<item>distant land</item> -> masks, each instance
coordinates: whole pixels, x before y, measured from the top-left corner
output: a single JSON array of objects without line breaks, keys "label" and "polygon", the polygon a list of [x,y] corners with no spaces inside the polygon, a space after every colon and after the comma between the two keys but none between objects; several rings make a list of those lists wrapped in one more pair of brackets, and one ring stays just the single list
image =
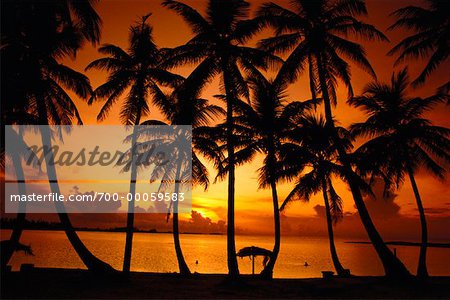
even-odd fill
[{"label": "distant land", "polygon": [[[419,246],[422,244],[418,242],[394,241],[390,241],[385,243],[388,245],[407,246]],[[450,243],[435,243],[430,242],[426,245],[429,247],[440,248],[450,248]],[[371,242],[357,241],[348,241],[344,243],[355,244],[371,244]]]},{"label": "distant land", "polygon": [[[56,222],[50,222],[38,220],[25,220],[24,225],[24,230],[37,230],[60,231],[65,229],[60,223]],[[126,232],[126,227],[102,228],[79,227],[75,227],[76,232],[77,231],[102,232]],[[15,225],[15,219],[4,218],[0,218],[0,229],[13,229]],[[135,227],[133,232],[144,233],[172,233],[172,231],[158,231],[154,229],[145,230]],[[215,233],[187,232],[180,232],[183,234],[195,234],[218,235],[223,235],[223,233]]]}]

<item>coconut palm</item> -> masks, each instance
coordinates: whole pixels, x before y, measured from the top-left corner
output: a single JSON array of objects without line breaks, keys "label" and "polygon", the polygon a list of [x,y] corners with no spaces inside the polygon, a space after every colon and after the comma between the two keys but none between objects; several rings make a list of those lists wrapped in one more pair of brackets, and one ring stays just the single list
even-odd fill
[{"label": "coconut palm", "polygon": [[250,4],[243,0],[231,0],[227,1],[215,0],[209,0],[206,9],[206,16],[201,15],[198,11],[184,3],[169,0],[163,2],[163,5],[181,16],[195,34],[186,44],[175,48],[168,51],[166,65],[172,67],[184,65],[188,63],[197,65],[186,81],[186,86],[193,87],[200,90],[217,75],[221,75],[221,88],[226,96],[227,116],[227,154],[230,165],[228,172],[228,203],[227,226],[227,256],[229,275],[235,278],[239,273],[236,255],[235,240],[234,207],[235,158],[233,140],[233,103],[240,96],[248,97],[248,88],[241,72],[242,68],[248,72],[254,72],[256,67],[267,68],[269,64],[278,60],[262,51],[242,45],[261,29],[260,25],[253,21],[247,20]]},{"label": "coconut palm", "polygon": [[[71,90],[81,98],[86,98],[91,90],[89,80],[84,75],[73,70],[62,64],[58,60],[68,55],[74,55],[89,34],[83,31],[82,21],[76,23],[60,10],[61,3],[53,2],[38,5],[25,1],[9,2],[2,9],[2,15],[6,15],[5,23],[7,27],[4,36],[2,33],[2,60],[8,60],[8,67],[5,72],[12,71],[8,86],[3,95],[7,96],[7,110],[20,113],[25,112],[37,118],[37,124],[46,125],[70,125],[74,120],[82,123],[76,107],[66,90]],[[73,227],[62,203],[55,202],[58,215],[68,238],[77,253],[88,269],[99,272],[112,271],[111,267],[94,256],[81,241]],[[52,193],[60,193],[56,172],[53,164],[49,164],[51,157],[46,155],[46,167]],[[51,135],[49,127],[41,127],[41,136],[43,145],[52,146]],[[95,24],[99,25],[99,19],[90,18],[86,15],[86,21],[91,20],[93,25],[85,28],[95,28]],[[25,121],[21,117],[13,122],[19,124]],[[21,91],[16,96],[13,92],[21,86]],[[98,31],[96,37],[92,37],[91,41],[98,40]]]},{"label": "coconut palm", "polygon": [[[291,1],[290,10],[273,3],[264,4],[258,11],[258,19],[260,23],[272,26],[276,31],[276,36],[260,41],[260,48],[276,53],[281,53],[291,51],[280,72],[285,74],[291,80],[295,80],[307,67],[309,72],[310,88],[314,99],[319,92],[322,96],[324,104],[325,116],[328,126],[334,127],[332,108],[332,104],[337,104],[336,91],[337,80],[341,80],[346,86],[350,97],[353,93],[350,72],[350,66],[347,59],[374,77],[375,73],[370,64],[361,45],[348,39],[349,35],[366,39],[386,41],[386,37],[372,25],[361,22],[358,18],[367,14],[365,2],[361,0],[320,0],[316,1],[300,0]],[[336,131],[333,135],[346,176],[357,208],[362,222],[375,249],[383,265],[386,275],[394,277],[406,277],[410,275],[407,269],[386,245],[373,223],[363,200],[356,175],[351,168],[350,161]]]},{"label": "coconut palm", "polygon": [[[391,30],[402,27],[414,31],[412,35],[406,37],[395,46],[389,53],[389,55],[399,54],[395,64],[397,64],[409,59],[413,59],[417,60],[425,57],[429,57],[427,64],[420,74],[412,83],[413,88],[424,84],[427,78],[441,65],[448,60],[449,52],[448,47],[450,36],[450,17],[448,12],[449,8],[448,1],[442,0],[423,0],[426,7],[412,6],[403,7],[393,12],[393,14],[397,19],[393,25],[389,28]],[[448,95],[449,81],[444,86]]]},{"label": "coconut palm", "polygon": [[[58,82],[64,84],[66,88],[70,88],[81,98],[88,98],[90,90],[89,80],[82,74],[62,65],[52,63],[50,60],[46,66],[40,65],[44,73],[39,83],[40,87],[30,100],[38,116],[39,124],[51,125],[53,124],[64,125],[68,125],[72,124],[72,120],[76,120],[78,124],[82,124],[78,111],[73,101],[63,89]],[[57,211],[62,224],[70,241],[85,265],[90,269],[97,272],[113,271],[113,268],[92,255],[80,239],[71,224],[62,202],[55,202]],[[53,154],[45,156],[46,170],[50,184],[51,192],[57,194],[61,194],[57,180],[57,173],[53,163]],[[52,133],[50,127],[40,127],[42,144],[50,149],[52,146]]]},{"label": "coconut palm", "polygon": [[287,103],[286,95],[287,83],[283,78],[277,77],[273,80],[269,80],[259,73],[256,73],[248,79],[252,92],[250,104],[240,100],[236,106],[236,115],[234,119],[236,133],[239,137],[236,142],[236,148],[239,149],[236,153],[236,163],[242,164],[251,160],[257,152],[265,154],[264,165],[259,170],[259,188],[271,188],[274,220],[274,235],[275,239],[274,246],[267,264],[261,273],[264,277],[272,278],[273,274],[273,270],[280,250],[281,234],[280,229],[280,215],[277,188],[277,183],[280,179],[277,174],[277,167],[280,148],[287,134],[292,127],[294,119],[303,113],[303,111],[314,104],[311,100],[303,102],[295,101]]},{"label": "coconut palm", "polygon": [[[338,154],[330,132],[330,127],[325,125],[325,120],[321,117],[317,117],[313,115],[307,115],[299,120],[296,128],[290,132],[292,143],[289,150],[283,158],[283,164],[287,165],[287,171],[291,177],[294,173],[298,179],[295,186],[285,199],[281,207],[282,211],[294,201],[310,201],[311,197],[317,193],[322,192],[324,202],[331,257],[337,274],[344,277],[350,275],[349,270],[344,268],[341,263],[338,256],[334,240],[333,225],[343,218],[342,200],[336,191],[333,185],[333,177],[343,178],[344,174],[342,168],[338,160]],[[342,127],[336,127],[342,139],[344,147],[349,150],[352,146],[349,132]],[[305,174],[303,172],[305,168],[311,171]]]},{"label": "coconut palm", "polygon": [[[115,45],[105,44],[99,48],[99,52],[108,56],[92,61],[85,69],[89,70],[94,68],[110,72],[107,82],[95,89],[89,103],[106,99],[97,117],[97,121],[103,121],[107,116],[110,110],[124,92],[129,90],[122,107],[120,115],[122,123],[126,125],[139,125],[142,118],[150,114],[149,100],[157,101],[164,96],[160,86],[176,86],[182,78],[165,70],[160,67],[162,56],[161,51],[153,41],[152,28],[147,22],[150,14],[142,17],[138,23],[130,27],[129,39],[130,45],[126,51]],[[126,241],[124,254],[123,271],[127,273],[130,272],[134,221],[134,198],[128,204]],[[136,190],[137,167],[133,162],[130,172],[130,192],[133,196]],[[136,134],[137,126],[134,127],[131,145],[136,145]],[[135,157],[134,150],[132,157]]]},{"label": "coconut palm", "polygon": [[[176,159],[175,165],[169,166],[168,170],[163,171],[169,175],[164,177],[164,182],[171,180],[175,181],[174,193],[178,194],[180,187],[180,181],[183,177],[182,167],[182,163],[188,159],[192,160],[191,168],[184,168],[184,170],[192,171],[192,178],[186,178],[196,185],[200,185],[206,190],[209,185],[209,174],[207,169],[200,159],[198,153],[212,161],[220,161],[220,152],[217,145],[211,138],[211,128],[206,127],[210,121],[221,115],[225,114],[224,110],[218,106],[209,104],[208,100],[196,97],[193,99],[183,95],[183,90],[185,95],[195,95],[196,91],[189,91],[181,84],[172,94],[165,97],[161,97],[157,105],[160,109],[168,123],[156,120],[143,121],[142,125],[192,125],[192,153],[179,153],[175,155]],[[187,264],[184,258],[180,242],[179,233],[178,201],[172,201],[168,214],[168,219],[172,210],[172,220],[174,244],[179,268],[181,275],[190,275],[191,273]],[[175,147],[179,152],[184,149],[178,147],[175,140]],[[170,174],[172,170],[176,170],[174,179]],[[181,142],[186,138],[181,136]],[[181,134],[185,135],[182,130]]]},{"label": "coconut palm", "polygon": [[371,138],[355,152],[365,154],[367,165],[362,169],[380,171],[389,182],[398,186],[404,182],[405,176],[409,176],[414,193],[421,223],[421,245],[417,275],[423,277],[428,275],[426,264],[427,238],[427,226],[425,212],[414,174],[420,167],[424,167],[432,174],[440,178],[444,177],[446,171],[439,162],[449,163],[450,159],[450,129],[434,125],[423,116],[428,111],[436,104],[447,99],[441,95],[434,96],[423,99],[418,97],[412,98],[407,96],[407,89],[409,85],[408,71],[404,69],[397,74],[393,74],[390,84],[375,82],[368,84],[365,88],[362,95],[351,99],[349,103],[355,107],[362,109],[368,117],[365,122],[353,124],[351,128],[352,133],[358,136]]}]

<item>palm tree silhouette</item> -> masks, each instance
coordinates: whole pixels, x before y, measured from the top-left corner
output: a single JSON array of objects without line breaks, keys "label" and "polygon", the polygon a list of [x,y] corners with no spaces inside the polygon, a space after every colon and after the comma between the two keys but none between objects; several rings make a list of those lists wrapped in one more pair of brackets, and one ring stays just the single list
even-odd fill
[{"label": "palm tree silhouette", "polygon": [[412,98],[407,96],[407,89],[409,85],[408,70],[404,69],[397,74],[393,74],[390,84],[375,82],[369,84],[365,87],[362,96],[352,98],[349,103],[355,107],[362,109],[368,117],[365,122],[353,124],[350,131],[357,136],[372,138],[355,152],[364,154],[370,170],[379,170],[388,181],[398,187],[404,181],[404,176],[409,176],[416,200],[421,222],[421,245],[417,275],[424,278],[428,275],[426,263],[427,241],[427,226],[425,212],[414,175],[418,168],[424,167],[432,174],[440,178],[444,177],[446,170],[438,164],[441,161],[446,163],[450,162],[450,129],[434,125],[424,117],[424,113],[430,110],[435,104],[446,100],[446,96],[438,95],[423,99],[418,97]]},{"label": "palm tree silhouette", "polygon": [[244,69],[249,72],[254,72],[256,67],[268,68],[269,64],[278,61],[271,55],[259,50],[242,45],[261,29],[260,25],[253,21],[247,20],[250,4],[243,0],[231,0],[227,1],[215,0],[208,0],[205,17],[193,8],[181,2],[169,0],[163,2],[163,5],[179,14],[194,32],[195,36],[184,45],[175,48],[168,52],[166,65],[172,67],[183,65],[187,63],[194,63],[198,64],[194,70],[186,80],[186,85],[200,89],[204,87],[216,75],[221,74],[223,90],[226,96],[227,116],[227,151],[230,167],[228,171],[228,198],[227,229],[227,258],[229,274],[232,278],[239,275],[238,265],[236,256],[234,211],[235,195],[235,153],[233,141],[233,104],[239,96],[248,97],[248,88],[240,69]]},{"label": "palm tree silhouette", "polygon": [[[84,12],[90,11],[81,18],[81,10],[79,17],[69,18],[68,12],[78,13],[73,9],[77,4],[67,6],[65,1],[51,1],[38,5],[25,1],[7,1],[2,9],[2,27],[5,23],[5,31],[2,35],[2,59],[8,59],[8,67],[6,73],[12,71],[7,89],[2,95],[7,96],[8,110],[17,111],[19,116],[25,112],[37,118],[37,124],[46,125],[71,125],[73,120],[82,122],[75,105],[65,89],[71,90],[81,98],[86,98],[91,90],[88,78],[64,65],[59,63],[58,59],[75,54],[86,38],[93,43],[98,42],[100,21],[90,3],[84,3]],[[112,267],[95,257],[86,247],[80,239],[73,227],[62,203],[55,202],[58,215],[68,238],[78,255],[89,270],[98,272],[113,271]],[[51,191],[60,194],[56,171],[54,165],[49,163],[52,158],[47,155],[45,160]],[[51,133],[49,127],[41,127],[41,136],[43,145],[51,147]],[[21,117],[13,122],[19,124],[26,121]],[[13,95],[17,89],[21,90],[17,95]]]},{"label": "palm tree silhouette", "polygon": [[[347,87],[350,97],[353,93],[350,72],[350,66],[345,59],[352,61],[375,78],[375,73],[366,57],[364,49],[357,43],[348,40],[346,36],[350,34],[370,40],[388,41],[386,37],[373,26],[359,21],[357,17],[368,14],[363,0],[347,0],[343,1],[325,0],[313,1],[297,0],[291,2],[292,10],[287,9],[273,3],[263,4],[258,13],[259,23],[272,26],[276,29],[277,36],[260,41],[260,48],[277,53],[292,50],[280,72],[294,81],[307,66],[309,70],[310,87],[313,99],[320,92],[323,98],[327,126],[334,127],[332,105],[337,103],[336,90],[337,79],[342,80]],[[358,183],[357,177],[352,170],[348,156],[337,133],[333,133],[340,160],[343,165],[354,200],[363,224],[374,247],[382,263],[387,276],[396,277],[409,277],[409,272],[399,259],[389,250],[373,223],[365,205]]]},{"label": "palm tree silhouette", "polygon": [[289,131],[293,126],[293,120],[298,116],[302,114],[304,110],[313,105],[313,101],[300,102],[296,101],[286,104],[286,95],[287,83],[283,78],[277,77],[273,80],[269,80],[260,73],[255,73],[248,79],[252,94],[250,104],[241,101],[237,104],[235,109],[237,114],[234,118],[235,127],[240,138],[236,143],[240,149],[236,152],[236,162],[239,164],[247,162],[253,158],[255,154],[259,152],[265,154],[264,166],[259,169],[259,188],[265,188],[270,187],[272,192],[273,211],[274,219],[274,232],[275,240],[273,249],[269,260],[261,274],[265,277],[272,278],[273,274],[273,270],[280,250],[281,234],[280,229],[280,215],[277,188],[277,183],[280,179],[277,173],[277,168],[280,149]]},{"label": "palm tree silhouette", "polygon": [[[285,172],[291,177],[295,174],[298,179],[295,186],[285,199],[280,209],[283,210],[291,203],[298,200],[309,201],[312,196],[321,191],[324,200],[330,251],[334,267],[339,276],[345,277],[350,275],[349,270],[344,268],[341,263],[338,256],[334,240],[333,225],[343,218],[342,200],[333,186],[332,181],[332,177],[345,178],[343,168],[339,163],[337,150],[332,138],[330,128],[322,117],[317,117],[311,114],[303,117],[297,122],[297,127],[290,132],[292,143],[289,150],[283,158],[283,165],[285,165]],[[343,126],[334,128],[338,131],[345,149],[350,150],[352,146],[349,132]],[[311,169],[308,173],[302,174],[305,168]]]},{"label": "palm tree silhouette", "polygon": [[[395,46],[388,54],[390,55],[399,54],[395,64],[403,62],[408,59],[420,59],[424,57],[429,57],[427,64],[420,74],[412,83],[413,88],[423,85],[428,77],[442,64],[447,61],[449,55],[448,46],[448,41],[450,33],[450,17],[448,11],[449,7],[447,1],[437,0],[423,0],[427,7],[409,6],[394,11],[393,14],[397,19],[395,23],[389,28],[390,30],[402,27],[416,31],[413,35],[406,37]],[[447,82],[442,88],[447,94],[450,87],[450,82]]]},{"label": "palm tree silhouette", "polygon": [[[213,161],[220,161],[220,152],[218,146],[211,138],[210,129],[207,125],[218,116],[225,114],[224,110],[218,106],[209,104],[207,99],[197,98],[196,92],[181,84],[171,95],[159,98],[158,106],[169,123],[156,120],[143,121],[142,125],[192,125],[192,152],[191,156],[192,160],[192,178],[188,178],[196,185],[203,186],[206,191],[209,184],[209,174],[207,169],[198,156],[197,153]],[[181,275],[190,275],[191,273],[184,257],[180,243],[179,232],[178,200],[171,203],[172,209],[172,220],[174,244],[179,268]],[[175,180],[175,193],[179,192],[180,179],[183,178],[181,167],[183,159],[177,158],[176,166],[169,166],[170,169],[176,169],[175,178],[166,177],[165,180]],[[178,153],[178,156],[187,154]],[[188,98],[195,95],[194,99]],[[166,170],[168,174],[172,170]],[[170,210],[169,208],[168,219],[170,215]]]},{"label": "palm tree silhouette", "polygon": [[[160,86],[176,86],[183,78],[167,71],[160,67],[162,56],[161,51],[153,41],[152,28],[147,21],[151,14],[142,17],[140,21],[130,28],[129,38],[130,44],[127,52],[116,45],[106,44],[99,48],[99,52],[108,56],[92,61],[85,69],[89,70],[95,68],[110,72],[107,82],[96,88],[89,100],[89,104],[102,99],[106,100],[97,117],[97,121],[103,121],[107,116],[110,110],[124,92],[129,89],[120,113],[122,123],[126,125],[134,125],[133,137],[131,144],[134,148],[136,144],[136,125],[140,125],[141,119],[150,113],[149,98],[156,102],[164,95]],[[128,203],[126,241],[124,254],[123,271],[129,273],[131,264],[132,244],[134,225],[134,196]],[[133,196],[136,190],[137,165],[132,162],[130,173],[130,192]],[[132,154],[133,159],[136,155],[134,150]]]}]

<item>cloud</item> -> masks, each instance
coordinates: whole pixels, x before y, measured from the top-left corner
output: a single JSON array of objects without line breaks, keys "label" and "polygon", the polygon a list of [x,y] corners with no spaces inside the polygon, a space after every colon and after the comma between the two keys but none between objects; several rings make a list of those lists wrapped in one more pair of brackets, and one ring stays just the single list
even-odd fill
[{"label": "cloud", "polygon": [[220,220],[214,223],[210,218],[204,216],[200,213],[194,210],[192,210],[191,214],[191,218],[187,221],[183,221],[180,226],[182,230],[187,232],[204,233],[226,233],[226,225],[225,221]]},{"label": "cloud", "polygon": [[370,214],[374,218],[380,218],[385,219],[394,218],[399,216],[401,207],[395,202],[397,199],[397,194],[393,193],[390,193],[387,195],[384,194],[384,185],[382,181],[377,181],[372,187],[372,191],[374,195],[368,194],[364,196],[364,200],[367,208]]},{"label": "cloud", "polygon": [[327,217],[326,216],[325,206],[319,205],[315,205],[313,208],[317,216],[318,217],[323,218]]}]

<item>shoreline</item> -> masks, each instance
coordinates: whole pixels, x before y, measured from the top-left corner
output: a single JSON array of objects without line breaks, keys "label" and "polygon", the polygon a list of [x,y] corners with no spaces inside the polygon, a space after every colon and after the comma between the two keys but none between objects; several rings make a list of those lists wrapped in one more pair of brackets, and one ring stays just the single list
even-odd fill
[{"label": "shoreline", "polygon": [[[407,246],[420,247],[422,243],[418,242],[397,241],[389,241],[384,243],[387,245],[398,246]],[[450,248],[450,243],[442,243],[428,242],[427,245],[428,248]],[[367,241],[346,241],[343,243],[352,244],[372,244],[371,242]]]},{"label": "shoreline", "polygon": [[401,283],[394,283],[383,277],[367,277],[333,278],[329,280],[318,278],[294,279],[274,279],[270,281],[248,275],[244,275],[238,285],[227,283],[227,276],[223,274],[194,274],[189,277],[183,277],[175,273],[156,273],[132,272],[127,279],[120,273],[104,276],[93,274],[86,270],[74,269],[61,269],[35,268],[26,271],[18,272],[4,272],[1,279],[2,287],[1,291],[2,299],[27,298],[44,298],[63,299],[86,298],[112,299],[129,298],[170,298],[199,298],[203,299],[214,298],[225,298],[229,299],[242,298],[332,298],[336,299],[349,298],[412,298],[416,299],[433,298],[450,298],[450,277],[431,277],[424,283],[420,283],[415,279]]}]

